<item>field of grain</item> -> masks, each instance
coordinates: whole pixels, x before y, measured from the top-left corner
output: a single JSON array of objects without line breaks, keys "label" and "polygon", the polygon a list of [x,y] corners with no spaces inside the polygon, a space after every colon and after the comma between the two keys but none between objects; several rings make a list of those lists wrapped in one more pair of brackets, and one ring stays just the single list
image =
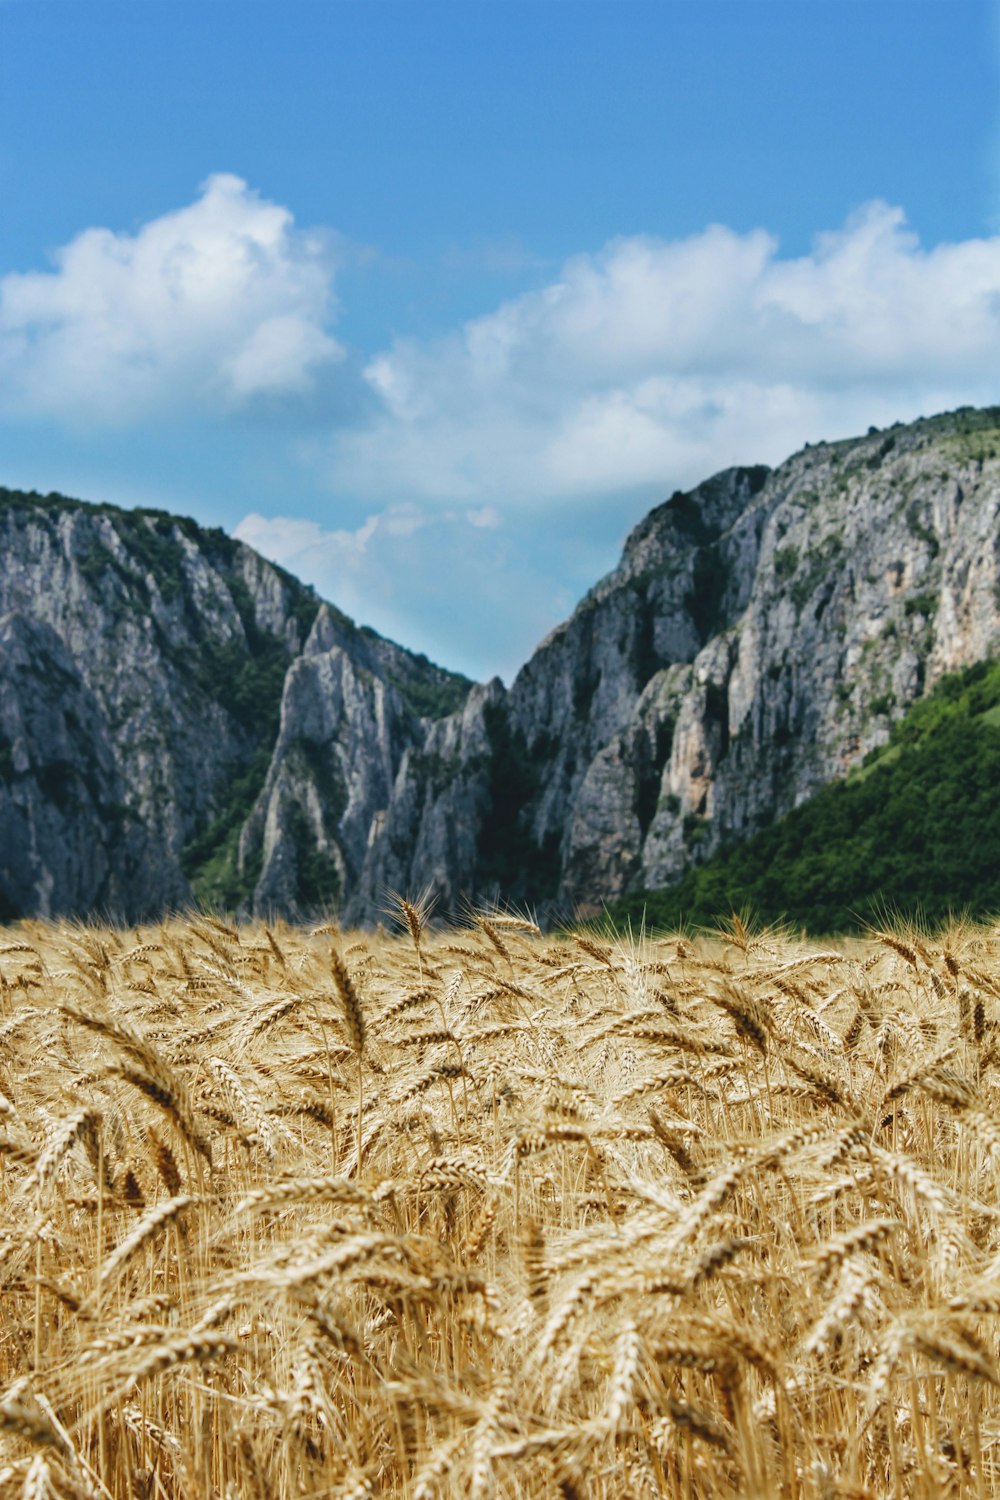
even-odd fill
[{"label": "field of grain", "polygon": [[934,942],[894,933],[828,952],[769,933],[635,942],[545,937],[517,918],[483,915],[462,931],[429,931],[411,907],[409,932],[373,936],[191,919],[137,931],[28,922],[0,932],[0,1494],[30,1497],[301,1497],[982,1496],[1000,1493],[997,1315],[1000,1311],[1000,1037],[1000,934],[958,927]]}]

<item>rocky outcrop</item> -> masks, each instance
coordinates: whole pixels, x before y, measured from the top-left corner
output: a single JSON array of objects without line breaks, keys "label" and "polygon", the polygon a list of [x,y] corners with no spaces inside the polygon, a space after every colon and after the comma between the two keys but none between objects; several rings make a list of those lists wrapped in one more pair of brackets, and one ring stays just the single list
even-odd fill
[{"label": "rocky outcrop", "polygon": [[0,919],[8,920],[26,908],[41,916],[119,909],[128,890],[141,890],[145,877],[146,836],[140,824],[128,814],[112,748],[98,704],[53,629],[15,612],[0,617]]},{"label": "rocky outcrop", "polygon": [[262,793],[240,836],[240,868],[255,872],[254,899],[259,909],[285,911],[340,905],[342,897],[355,889],[367,853],[374,819],[387,805],[403,753],[420,740],[421,722],[392,683],[392,648],[382,641],[352,641],[328,607],[322,606],[304,649],[285,677],[279,732]]}]

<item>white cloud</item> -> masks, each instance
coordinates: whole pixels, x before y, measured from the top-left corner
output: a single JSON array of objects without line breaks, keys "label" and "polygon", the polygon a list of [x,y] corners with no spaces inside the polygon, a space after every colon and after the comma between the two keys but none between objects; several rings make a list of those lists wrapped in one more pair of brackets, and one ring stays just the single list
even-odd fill
[{"label": "white cloud", "polygon": [[[793,258],[764,229],[741,234],[718,224],[682,241],[630,236],[568,260],[556,279],[434,339],[398,341],[370,357],[360,381],[345,364],[352,416],[333,429],[327,403],[302,401],[293,458],[367,518],[353,529],[304,519],[246,516],[237,534],[303,577],[360,620],[467,671],[512,670],[613,556],[627,524],[638,519],[644,502],[735,463],[778,462],[809,440],[837,437],[963,404],[1000,401],[1000,237],[923,248],[899,209],[876,201]],[[57,253],[52,271],[0,276],[0,416],[37,415],[82,424],[137,423],[172,413],[224,413],[265,396],[301,398],[323,366],[344,356],[331,334],[334,265],[358,254],[332,234],[297,231],[287,208],[263,200],[235,176],[214,176],[194,203],[127,234],[88,229]],[[530,513],[530,524],[513,524],[517,509]]]},{"label": "white cloud", "polygon": [[326,528],[315,520],[285,516],[267,517],[255,512],[243,517],[233,535],[319,589],[320,593],[363,623],[377,624],[380,629],[387,630],[385,610],[413,589],[415,581],[406,567],[406,553],[413,548],[415,535],[429,525],[439,532],[455,519],[452,515],[433,517],[411,505],[401,505],[370,515],[357,528]]},{"label": "white cloud", "polygon": [[494,529],[501,525],[501,516],[495,507],[491,506],[468,509],[465,513],[465,517],[469,524],[480,529]]},{"label": "white cloud", "polygon": [[554,588],[551,573],[532,536],[505,533],[498,517],[447,511],[435,514],[410,506],[398,506],[370,515],[357,528],[328,528],[308,519],[247,514],[234,535],[306,581],[356,620],[453,668],[479,678],[498,671],[512,676],[538,641],[576,602],[571,591]]},{"label": "white cloud", "polygon": [[363,564],[370,543],[383,525],[383,516],[371,515],[356,529],[326,529],[314,520],[284,516],[266,517],[258,513],[249,513],[236,528],[233,536],[302,578],[313,581],[319,573],[328,573],[332,567],[341,575],[346,575]]},{"label": "white cloud", "polygon": [[341,348],[325,329],[333,308],[330,248],[321,236],[295,230],[289,210],[260,198],[234,175],[210,176],[195,203],[145,224],[133,235],[88,228],[55,254],[55,270],[0,276],[0,408],[15,414],[41,414],[78,422],[125,423],[166,410],[229,409],[258,396],[297,393],[308,387],[318,365],[343,357]]},{"label": "white cloud", "polygon": [[612,240],[600,253],[572,258],[554,283],[505,303],[437,341],[399,341],[369,361],[365,377],[380,401],[381,413],[367,428],[335,435],[328,452],[334,486],[375,502],[403,494],[422,504],[513,507],[694,482],[732,462],[779,461],[808,440],[836,436],[968,402],[992,402],[1000,398],[1000,237],[923,249],[900,209],[876,201],[856,212],[841,229],[817,236],[809,255],[782,259],[776,240],[761,230],[741,235],[719,225],[681,242],[635,237]]}]

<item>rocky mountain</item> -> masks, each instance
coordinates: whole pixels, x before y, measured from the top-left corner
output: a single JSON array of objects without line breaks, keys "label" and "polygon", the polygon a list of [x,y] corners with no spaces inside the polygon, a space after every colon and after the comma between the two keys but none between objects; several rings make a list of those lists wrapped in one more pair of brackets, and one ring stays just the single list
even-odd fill
[{"label": "rocky mountain", "polygon": [[[380,719],[391,726],[391,776],[406,745],[420,742],[427,716],[461,704],[470,684],[348,621],[287,574],[235,540],[183,518],[0,489],[0,917],[106,912],[131,920],[203,899],[229,906],[250,905],[259,874],[265,902],[269,867],[281,865],[285,906],[310,906],[341,895],[330,881],[342,866],[305,796],[302,821],[288,815],[263,855],[263,840],[240,836],[267,785],[277,744],[286,760],[297,746],[280,735],[282,703],[335,648],[361,682],[377,676]],[[342,729],[336,740],[299,738],[314,785],[337,781],[350,737]],[[357,732],[375,739],[375,722],[364,721]]]},{"label": "rocky mountain", "polygon": [[468,891],[591,911],[631,890],[663,887],[719,848],[765,827],[886,742],[893,722],[943,675],[993,654],[1000,640],[997,515],[1000,507],[1000,410],[965,410],[852,440],[810,446],[776,469],[731,469],[656,508],[631,532],[620,563],[539,648],[506,692],[498,681],[472,691],[461,714],[432,726],[422,747],[407,752],[349,912],[361,917],[383,885],[415,890],[428,883],[449,903]]},{"label": "rocky mountain", "polygon": [[666,885],[719,849],[766,827],[887,741],[892,724],[944,674],[993,655],[1000,639],[1000,409],[966,410],[850,440],[807,447],[778,468],[730,469],[655,508],[628,537],[620,564],[539,647],[512,684],[472,685],[354,624],[245,546],[177,517],[0,491],[0,910],[8,915],[106,909],[130,917],[197,899],[294,914],[336,906],[352,922],[377,918],[386,889],[434,892],[443,911],[495,895],[558,913]]}]

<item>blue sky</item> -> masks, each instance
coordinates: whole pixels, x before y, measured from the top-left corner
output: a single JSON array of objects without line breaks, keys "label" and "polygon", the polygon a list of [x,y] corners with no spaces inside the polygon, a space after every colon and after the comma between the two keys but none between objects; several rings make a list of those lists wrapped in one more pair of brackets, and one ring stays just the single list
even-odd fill
[{"label": "blue sky", "polygon": [[509,675],[616,557],[625,533],[657,499],[732,462],[776,462],[801,444],[963,403],[1000,401],[1000,27],[996,5],[974,0],[310,0],[0,0],[0,483],[172,509],[242,534],[365,622],[473,676]]}]

